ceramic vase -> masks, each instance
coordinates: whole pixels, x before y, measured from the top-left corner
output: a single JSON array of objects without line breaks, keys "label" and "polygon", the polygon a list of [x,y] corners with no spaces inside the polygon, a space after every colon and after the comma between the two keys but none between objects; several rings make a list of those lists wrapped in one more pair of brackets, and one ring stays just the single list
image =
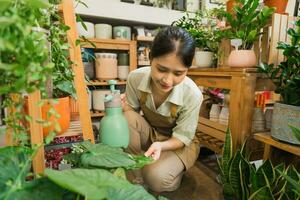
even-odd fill
[{"label": "ceramic vase", "polygon": [[127,80],[128,75],[129,71],[129,66],[127,65],[119,65],[118,68],[118,78],[121,80]]},{"label": "ceramic vase", "polygon": [[271,7],[275,7],[276,8],[275,12],[278,13],[283,14],[285,13],[288,1],[289,0],[265,0],[264,2],[265,6]]},{"label": "ceramic vase", "polygon": [[211,109],[209,115],[211,121],[219,122],[218,121],[220,113],[220,108],[219,104],[212,104]]},{"label": "ceramic vase", "polygon": [[213,56],[214,56],[213,52],[205,51],[196,51],[195,54],[195,65],[198,67],[202,68],[211,67],[213,63]]},{"label": "ceramic vase", "polygon": [[95,36],[94,24],[89,22],[82,22],[85,23],[87,29],[86,31],[80,22],[77,22],[77,28],[79,36],[84,36],[86,38],[94,38]]},{"label": "ceramic vase", "polygon": [[127,26],[117,26],[113,27],[113,33],[114,39],[118,39],[131,40],[131,28]]},{"label": "ceramic vase", "polygon": [[218,121],[220,124],[228,125],[229,113],[229,108],[227,106],[223,106],[220,113]]},{"label": "ceramic vase", "polygon": [[109,53],[95,53],[96,59],[96,78],[100,80],[104,80],[115,79],[118,77],[117,68],[117,54]]},{"label": "ceramic vase", "polygon": [[104,101],[105,95],[110,94],[110,90],[93,90],[92,93],[92,99],[93,105],[93,109],[99,111],[104,111],[105,109],[104,105]]},{"label": "ceramic vase", "polygon": [[241,67],[239,68],[255,67],[256,65],[256,56],[253,50],[232,50],[228,58],[228,66],[231,67]]},{"label": "ceramic vase", "polygon": [[95,27],[95,37],[98,39],[112,39],[112,26],[108,24],[96,24]]}]

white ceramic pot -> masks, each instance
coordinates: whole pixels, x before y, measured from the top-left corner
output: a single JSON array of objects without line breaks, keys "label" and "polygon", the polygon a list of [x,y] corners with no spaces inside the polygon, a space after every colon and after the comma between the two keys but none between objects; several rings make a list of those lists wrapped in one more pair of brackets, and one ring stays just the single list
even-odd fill
[{"label": "white ceramic pot", "polygon": [[96,24],[95,27],[95,37],[99,39],[112,39],[112,26],[108,24]]},{"label": "white ceramic pot", "polygon": [[118,78],[121,80],[127,80],[128,75],[129,71],[129,66],[125,65],[119,65],[118,68]]},{"label": "white ceramic pot", "polygon": [[92,93],[93,101],[92,99],[93,104],[93,108],[94,110],[103,111],[105,110],[104,103],[104,99],[106,94],[110,94],[110,90],[93,90]]},{"label": "white ceramic pot", "polygon": [[201,67],[205,68],[207,67],[211,67],[213,63],[213,56],[214,56],[213,52],[205,51],[196,51],[195,54],[195,64],[197,67]]},{"label": "white ceramic pot", "polygon": [[218,120],[220,124],[228,125],[229,113],[229,108],[227,106],[223,106],[220,113],[219,118],[219,120]]},{"label": "white ceramic pot", "polygon": [[113,27],[113,33],[114,39],[118,39],[131,40],[131,28],[127,26],[117,26]]},{"label": "white ceramic pot", "polygon": [[92,110],[92,91],[90,90],[88,90],[88,98],[89,110]]},{"label": "white ceramic pot", "polygon": [[90,79],[94,79],[95,75],[94,62],[83,62],[84,67],[84,71],[85,73],[89,78]]},{"label": "white ceramic pot", "polygon": [[84,36],[86,38],[94,38],[95,36],[94,24],[89,22],[84,22],[87,28],[87,29],[86,31],[80,22],[77,22],[77,28],[79,36]]},{"label": "white ceramic pot", "polygon": [[211,121],[219,122],[218,121],[220,113],[220,108],[219,104],[212,104],[212,105],[209,115]]},{"label": "white ceramic pot", "polygon": [[117,62],[117,54],[109,53],[95,53],[96,61],[96,68],[95,66],[96,72],[96,78],[100,80],[106,80],[115,79],[118,77]]},{"label": "white ceramic pot", "polygon": [[252,50],[232,50],[228,58],[228,66],[231,67],[238,67],[243,68],[252,67],[256,67],[256,65],[257,65],[255,52]]}]

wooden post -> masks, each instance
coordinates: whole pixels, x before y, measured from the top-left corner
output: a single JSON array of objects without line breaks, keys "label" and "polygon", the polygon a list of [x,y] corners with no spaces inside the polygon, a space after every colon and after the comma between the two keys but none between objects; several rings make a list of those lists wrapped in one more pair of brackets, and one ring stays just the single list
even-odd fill
[{"label": "wooden post", "polygon": [[41,98],[40,91],[36,91],[28,95],[28,109],[29,115],[32,119],[33,120],[29,122],[31,142],[31,145],[40,145],[40,147],[37,152],[34,158],[33,159],[33,169],[35,174],[39,174],[44,172],[45,167],[44,160],[45,160],[44,155],[43,134],[43,126],[35,120],[42,119],[41,108],[41,107],[37,105],[41,100]]},{"label": "wooden post", "polygon": [[74,80],[78,103],[79,107],[79,111],[80,115],[79,116],[84,140],[89,140],[94,144],[94,137],[93,133],[90,113],[88,103],[88,95],[87,88],[85,83],[84,74],[83,63],[82,63],[80,46],[76,46],[75,42],[78,38],[78,35],[76,27],[76,20],[74,11],[73,0],[62,0],[62,11],[65,24],[69,26],[70,30],[67,32],[67,36],[70,46],[70,58],[73,63],[72,68],[74,72]]}]

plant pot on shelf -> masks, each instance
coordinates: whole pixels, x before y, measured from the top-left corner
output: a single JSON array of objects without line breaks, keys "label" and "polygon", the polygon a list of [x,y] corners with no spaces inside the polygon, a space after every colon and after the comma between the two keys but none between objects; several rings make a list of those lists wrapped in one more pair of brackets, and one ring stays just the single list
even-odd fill
[{"label": "plant pot on shelf", "polygon": [[256,56],[254,51],[252,50],[232,50],[228,58],[228,63],[227,63],[229,67],[240,67],[242,68],[255,67],[257,63],[256,60]]},{"label": "plant pot on shelf", "polygon": [[[42,119],[48,122],[52,125],[45,127],[43,127],[43,134],[44,138],[47,137],[50,132],[51,131],[55,130],[55,126],[54,122],[57,121],[57,122],[60,126],[60,131],[55,134],[60,135],[67,131],[70,125],[70,96],[56,99],[57,103],[50,103],[55,99],[46,99],[42,100],[45,101],[41,109],[42,115]],[[53,114],[49,117],[47,117],[47,113],[49,112],[52,107],[57,113],[60,117],[58,118],[54,115]],[[28,108],[28,99],[29,98],[25,97],[25,106],[24,104],[25,113],[29,113]]]},{"label": "plant pot on shelf", "polygon": [[278,13],[282,14],[285,13],[288,1],[289,0],[264,0],[265,7],[266,6],[270,7],[274,7],[276,8],[275,12]]},{"label": "plant pot on shelf", "polygon": [[296,106],[279,103],[275,103],[274,106],[272,118],[271,132],[271,136],[276,139],[293,144],[295,144],[300,145],[300,143],[294,135],[289,126],[290,125],[299,128],[300,126],[300,106]]},{"label": "plant pot on shelf", "polygon": [[213,63],[213,59],[214,53],[209,51],[196,51],[195,54],[195,65],[200,68],[204,68],[211,67]]}]

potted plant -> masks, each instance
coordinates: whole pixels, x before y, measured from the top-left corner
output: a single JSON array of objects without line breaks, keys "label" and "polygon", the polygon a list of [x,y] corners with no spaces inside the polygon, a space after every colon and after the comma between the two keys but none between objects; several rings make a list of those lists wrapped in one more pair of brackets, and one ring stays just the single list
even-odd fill
[{"label": "potted plant", "polygon": [[41,27],[44,26],[46,20],[44,10],[49,8],[50,5],[40,0],[22,0],[18,1],[1,1],[1,5],[0,14],[1,18],[0,27],[0,39],[1,43],[0,52],[0,72],[1,76],[0,85],[0,95],[4,96],[3,106],[10,110],[12,114],[8,114],[4,119],[7,129],[9,129],[13,136],[13,142],[23,144],[28,143],[28,128],[21,125],[24,120],[30,121],[32,119],[23,112],[24,103],[23,94],[26,93],[30,93],[36,90],[45,90],[45,81],[49,75],[51,75],[53,68],[53,64],[47,60],[49,60],[49,51],[47,47],[48,43],[44,33],[40,31],[37,31],[37,27]]},{"label": "potted plant", "polygon": [[187,30],[194,39],[196,44],[195,61],[195,65],[199,67],[211,67],[213,63],[213,59],[215,58],[215,55],[218,50],[219,43],[221,38],[221,33],[217,26],[217,21],[211,18],[207,13],[205,14],[200,11],[195,13],[194,17],[191,17],[189,13],[186,13],[183,17],[178,20],[173,22],[172,25],[182,28]]},{"label": "potted plant", "polygon": [[261,166],[257,166],[249,161],[249,155],[247,155],[245,150],[246,142],[244,144],[241,149],[239,149],[235,152],[232,151],[232,138],[229,130],[227,129],[225,143],[223,149],[223,155],[221,160],[219,160],[220,172],[220,180],[223,186],[224,200],[252,200],[256,199],[261,200],[286,199],[298,199],[300,190],[299,189],[300,173],[296,170],[294,166],[289,166],[285,169],[284,164],[273,166],[270,160],[265,160]]},{"label": "potted plant", "polygon": [[283,42],[279,42],[277,48],[282,50],[285,57],[285,61],[281,62],[277,67],[273,64],[261,64],[259,67],[259,71],[265,73],[272,81],[276,87],[275,93],[281,94],[282,102],[276,102],[274,105],[271,132],[272,137],[288,142],[299,145],[300,143],[292,133],[288,126],[291,125],[296,127],[300,127],[300,65],[299,61],[300,51],[300,19],[296,23],[296,28],[294,29],[290,28],[287,32],[291,40],[291,44]]},{"label": "potted plant", "polygon": [[226,31],[227,38],[232,39],[238,39],[242,40],[241,44],[239,49],[233,50],[229,56],[228,61],[228,65],[231,67],[254,67],[256,64],[256,57],[254,51],[252,50],[253,44],[258,38],[261,33],[261,29],[267,24],[274,10],[274,8],[263,7],[261,10],[259,7],[259,0],[236,0],[239,6],[234,6],[233,13],[226,13],[225,16],[231,28]]}]

